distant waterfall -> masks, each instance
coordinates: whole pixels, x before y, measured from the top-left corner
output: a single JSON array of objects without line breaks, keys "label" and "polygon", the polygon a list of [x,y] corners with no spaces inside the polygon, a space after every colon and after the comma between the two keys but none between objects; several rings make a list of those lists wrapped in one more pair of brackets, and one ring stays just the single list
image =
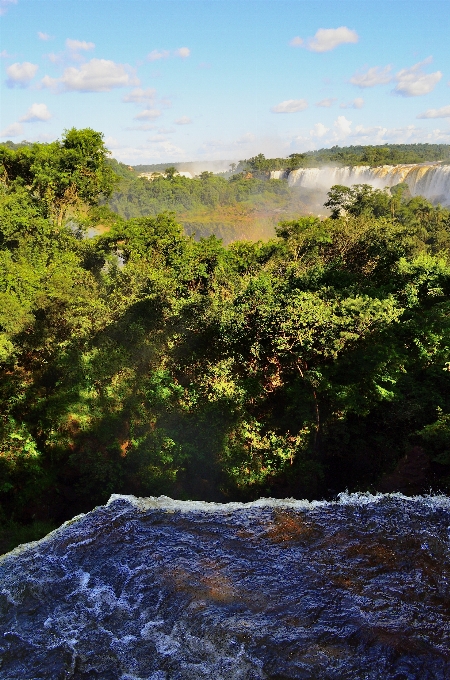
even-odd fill
[{"label": "distant waterfall", "polygon": [[[362,166],[352,167],[331,167],[309,168],[294,170],[288,174],[288,186],[296,186],[308,189],[328,190],[332,186],[336,184],[347,186],[358,184],[369,184],[375,188],[380,189],[393,186],[402,182],[407,183],[413,196],[421,195],[434,203],[440,203],[450,207],[450,165],[430,164],[404,164],[393,166],[386,165],[379,167]],[[282,171],[271,172],[271,178],[278,179],[283,177]]]}]

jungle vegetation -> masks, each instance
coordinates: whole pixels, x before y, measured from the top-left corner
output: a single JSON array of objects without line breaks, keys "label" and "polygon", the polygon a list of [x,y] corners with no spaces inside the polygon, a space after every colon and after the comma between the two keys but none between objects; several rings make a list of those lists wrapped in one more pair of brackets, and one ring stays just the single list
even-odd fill
[{"label": "jungle vegetation", "polygon": [[[329,218],[305,216],[278,222],[275,238],[265,241],[235,241],[226,246],[217,237],[195,239],[185,232],[172,211],[127,219],[107,206],[119,181],[99,132],[71,129],[57,142],[0,149],[0,550],[37,537],[72,516],[106,501],[111,493],[170,496],[181,499],[248,500],[263,496],[307,498],[331,497],[340,490],[374,490],[412,447],[420,447],[429,462],[425,487],[450,492],[450,212],[411,195],[403,184],[386,193],[367,186],[333,187],[328,196]],[[207,176],[197,181],[202,202],[210,190],[226,191],[221,182]],[[228,181],[233,197],[250,191],[242,178]]]}]

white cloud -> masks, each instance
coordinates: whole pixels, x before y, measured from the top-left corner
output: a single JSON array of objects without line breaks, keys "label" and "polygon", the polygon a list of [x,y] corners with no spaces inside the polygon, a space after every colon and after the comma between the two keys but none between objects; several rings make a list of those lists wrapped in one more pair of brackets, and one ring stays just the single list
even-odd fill
[{"label": "white cloud", "polygon": [[168,135],[166,134],[171,134],[175,133],[175,129],[171,128],[166,128],[162,127],[157,129],[158,133]]},{"label": "white cloud", "polygon": [[145,109],[136,115],[134,118],[138,120],[152,120],[162,115],[160,110],[156,109]]},{"label": "white cloud", "polygon": [[320,138],[324,136],[329,130],[326,126],[321,123],[316,123],[313,128],[310,132],[310,136]]},{"label": "white cloud", "polygon": [[55,79],[46,75],[42,81],[42,86],[58,91],[103,92],[107,92],[114,88],[138,85],[139,81],[136,76],[134,70],[130,66],[122,64],[118,64],[110,60],[100,59],[91,59],[90,61],[80,66],[80,68],[73,67],[69,67],[65,69],[61,78]]},{"label": "white cloud", "polygon": [[185,116],[182,117],[174,121],[176,125],[184,125],[191,124],[192,122],[192,121],[189,117]]},{"label": "white cloud", "polygon": [[350,121],[344,116],[339,116],[333,124],[333,128],[336,139],[340,139],[348,136],[351,132],[351,127],[352,121]]},{"label": "white cloud", "polygon": [[323,107],[327,108],[331,107],[336,100],[336,98],[326,98],[316,103],[316,106],[319,107]]},{"label": "white cloud", "polygon": [[51,36],[48,34],[44,32],[40,32],[40,30],[37,34],[39,39],[43,41],[47,41],[51,39]]},{"label": "white cloud", "polygon": [[152,88],[143,89],[141,88],[136,88],[123,97],[122,101],[128,103],[147,103],[153,100],[156,94],[156,90]]},{"label": "white cloud", "polygon": [[403,69],[397,73],[395,77],[397,84],[394,89],[394,93],[407,97],[416,96],[421,96],[427,94],[433,90],[436,85],[442,78],[442,73],[439,71],[429,74],[423,73],[423,66],[432,62],[432,57],[429,57],[423,61],[418,63],[407,69]]},{"label": "white cloud", "polygon": [[304,40],[298,36],[295,36],[289,43],[289,45],[295,47],[299,47],[303,45],[304,44]]},{"label": "white cloud", "polygon": [[168,58],[170,56],[170,52],[167,50],[157,50],[155,49],[147,55],[147,60],[150,61],[155,61]]},{"label": "white cloud", "polygon": [[324,52],[332,50],[342,44],[351,43],[357,43],[359,39],[358,33],[344,26],[340,27],[335,29],[319,29],[313,37],[307,40],[305,46],[308,50],[316,52]]},{"label": "white cloud", "polygon": [[38,65],[28,62],[21,63],[17,62],[8,67],[7,70],[8,77],[7,82],[8,87],[13,87],[17,85],[25,88],[34,77],[38,69]]},{"label": "white cloud", "polygon": [[2,50],[0,53],[0,58],[5,59],[7,59],[13,57],[6,51],[8,50]]},{"label": "white cloud", "polygon": [[70,52],[89,51],[95,48],[95,44],[91,42],[82,41],[73,39],[67,39],[65,43],[67,48]]},{"label": "white cloud", "polygon": [[340,104],[340,108],[345,109],[351,108],[355,109],[359,109],[363,108],[364,104],[364,99],[362,98],[355,98],[352,102],[346,103],[342,103]]},{"label": "white cloud", "polygon": [[0,15],[4,15],[7,11],[10,5],[13,4],[17,4],[17,0],[0,0]]},{"label": "white cloud", "polygon": [[20,117],[20,122],[32,122],[45,121],[49,120],[52,116],[45,103],[33,103],[24,116]]},{"label": "white cloud", "polygon": [[178,56],[184,59],[190,56],[191,51],[189,48],[185,47],[182,47],[175,50],[175,56]]},{"label": "white cloud", "polygon": [[293,113],[305,110],[308,106],[307,100],[303,99],[295,100],[286,100],[275,106],[270,109],[274,113]]},{"label": "white cloud", "polygon": [[430,131],[411,125],[399,128],[388,128],[379,126],[366,128],[361,125],[355,127],[352,137],[358,138],[359,143],[379,144],[388,143],[413,143],[418,142],[427,143],[448,142],[450,136],[450,132],[447,132],[437,129]]},{"label": "white cloud", "polygon": [[450,105],[435,109],[429,109],[423,113],[420,114],[416,117],[419,119],[442,118],[450,117]]},{"label": "white cloud", "polygon": [[391,71],[392,67],[389,65],[383,68],[377,66],[369,68],[364,72],[357,72],[351,77],[350,82],[360,88],[366,88],[373,87],[377,85],[389,83],[392,79]]},{"label": "white cloud", "polygon": [[8,138],[15,137],[23,134],[23,126],[18,122],[16,122],[10,125],[0,132],[0,137],[6,137]]}]

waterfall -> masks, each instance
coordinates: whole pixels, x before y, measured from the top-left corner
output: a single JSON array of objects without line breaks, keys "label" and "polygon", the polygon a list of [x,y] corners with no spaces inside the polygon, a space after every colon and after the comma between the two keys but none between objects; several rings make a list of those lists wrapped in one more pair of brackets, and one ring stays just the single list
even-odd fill
[{"label": "waterfall", "polygon": [[[346,186],[357,184],[369,184],[377,189],[383,189],[403,182],[407,183],[412,196],[422,195],[433,203],[440,203],[445,206],[450,206],[450,165],[443,165],[435,163],[427,164],[407,164],[392,166],[387,165],[379,167],[362,166],[348,167],[331,167],[307,168],[291,171],[288,176],[289,186],[328,191],[334,185],[338,184]],[[271,178],[282,178],[274,176],[282,171],[271,172]]]}]

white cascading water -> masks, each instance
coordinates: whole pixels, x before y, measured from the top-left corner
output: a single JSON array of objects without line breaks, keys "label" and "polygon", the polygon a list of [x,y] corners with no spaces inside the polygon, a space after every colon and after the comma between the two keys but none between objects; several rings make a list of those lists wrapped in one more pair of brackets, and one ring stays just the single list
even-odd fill
[{"label": "white cascading water", "polygon": [[[335,184],[347,186],[358,184],[369,184],[377,189],[391,187],[403,182],[407,183],[412,196],[420,195],[433,202],[448,206],[450,205],[450,165],[442,165],[438,163],[431,163],[427,164],[405,164],[393,166],[388,165],[377,167],[364,166],[348,167],[327,167],[298,169],[288,173],[288,183],[291,187],[295,186],[307,189],[328,190]],[[281,171],[275,171],[269,176],[274,179],[280,179],[286,175]]]}]

